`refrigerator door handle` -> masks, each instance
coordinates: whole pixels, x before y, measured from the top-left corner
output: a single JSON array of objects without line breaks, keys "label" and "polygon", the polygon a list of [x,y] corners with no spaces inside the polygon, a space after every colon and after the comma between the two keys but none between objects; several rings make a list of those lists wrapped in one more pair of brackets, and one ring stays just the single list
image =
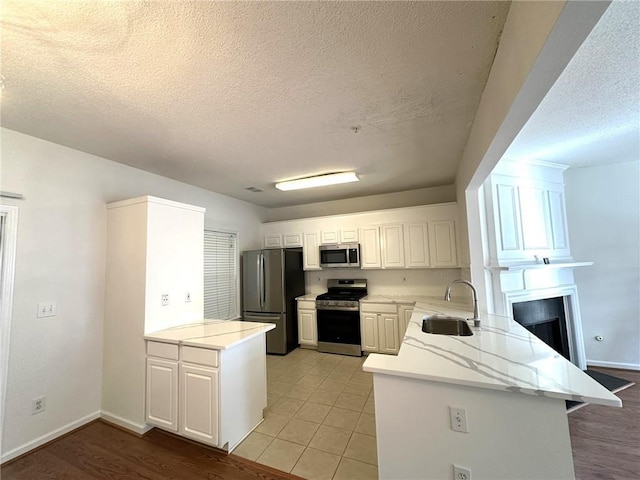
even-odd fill
[{"label": "refrigerator door handle", "polygon": [[261,253],[259,253],[256,258],[256,279],[257,283],[258,297],[260,309],[262,309],[262,293],[261,262]]},{"label": "refrigerator door handle", "polygon": [[260,305],[262,311],[264,308],[264,300],[265,302],[264,295],[265,282],[264,259],[264,254],[260,252],[259,261],[259,267],[258,271],[259,281],[259,293]]}]

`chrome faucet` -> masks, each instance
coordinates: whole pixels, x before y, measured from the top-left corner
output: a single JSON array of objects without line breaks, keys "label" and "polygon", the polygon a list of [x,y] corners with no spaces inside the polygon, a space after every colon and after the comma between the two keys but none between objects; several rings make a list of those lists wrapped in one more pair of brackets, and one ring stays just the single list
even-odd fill
[{"label": "chrome faucet", "polygon": [[459,283],[468,285],[471,288],[473,296],[473,317],[472,319],[475,327],[480,327],[481,321],[479,317],[478,306],[478,300],[477,293],[476,289],[472,283],[468,281],[460,279],[452,280],[448,285],[445,293],[444,300],[451,301],[451,290],[454,284]]}]

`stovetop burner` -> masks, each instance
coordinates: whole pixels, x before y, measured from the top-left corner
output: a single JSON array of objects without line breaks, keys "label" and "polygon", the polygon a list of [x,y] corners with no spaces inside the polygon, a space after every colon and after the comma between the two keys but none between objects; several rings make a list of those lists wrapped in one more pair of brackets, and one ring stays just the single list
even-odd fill
[{"label": "stovetop burner", "polygon": [[349,280],[329,279],[328,282],[328,292],[327,292],[316,297],[316,308],[321,309],[344,310],[359,310],[359,300],[367,295],[367,290],[366,279]]}]

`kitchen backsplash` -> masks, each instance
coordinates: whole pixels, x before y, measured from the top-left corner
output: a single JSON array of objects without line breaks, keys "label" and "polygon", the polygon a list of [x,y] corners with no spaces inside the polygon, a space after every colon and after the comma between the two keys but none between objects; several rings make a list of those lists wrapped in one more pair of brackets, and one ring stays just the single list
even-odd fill
[{"label": "kitchen backsplash", "polygon": [[[327,279],[334,278],[363,278],[367,279],[369,293],[383,295],[413,295],[442,297],[449,282],[458,278],[469,279],[469,270],[460,268],[450,269],[413,269],[391,270],[347,269],[335,268],[337,269],[326,269],[315,271],[307,271],[305,274],[307,294],[319,294],[325,292],[327,288]],[[452,299],[465,302],[469,294],[468,289],[455,289],[452,293]]]}]

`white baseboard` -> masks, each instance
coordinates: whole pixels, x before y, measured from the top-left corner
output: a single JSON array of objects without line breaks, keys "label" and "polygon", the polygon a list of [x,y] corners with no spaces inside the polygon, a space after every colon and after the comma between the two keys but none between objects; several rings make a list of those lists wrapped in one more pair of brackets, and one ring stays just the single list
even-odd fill
[{"label": "white baseboard", "polygon": [[101,411],[100,417],[106,421],[114,424],[125,429],[133,432],[139,435],[142,435],[151,430],[154,427],[149,425],[143,424],[138,424],[125,419],[121,417],[106,411]]},{"label": "white baseboard", "polygon": [[587,360],[587,366],[593,366],[606,368],[610,368],[632,370],[640,370],[640,364],[625,363],[613,362],[599,361],[591,360]]},{"label": "white baseboard", "polygon": [[55,439],[92,421],[100,418],[101,413],[98,411],[68,424],[40,437],[1,455],[0,463],[4,463],[26,453]]}]

